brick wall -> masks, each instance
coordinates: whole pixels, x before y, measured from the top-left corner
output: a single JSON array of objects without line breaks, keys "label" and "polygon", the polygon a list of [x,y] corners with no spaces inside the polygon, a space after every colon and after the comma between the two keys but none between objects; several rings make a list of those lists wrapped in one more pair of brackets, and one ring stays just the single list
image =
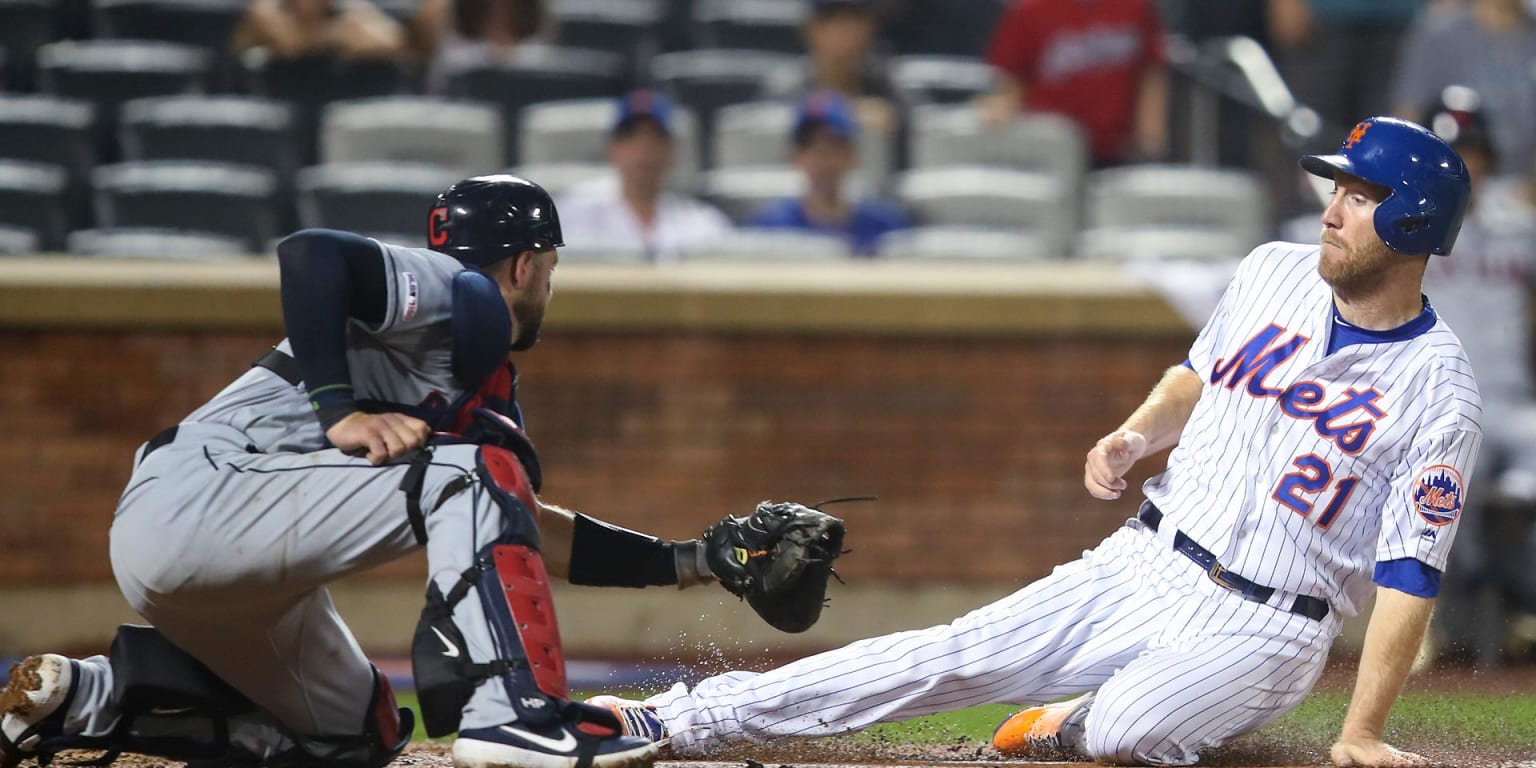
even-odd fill
[{"label": "brick wall", "polygon": [[[1115,521],[1134,512],[1131,502],[1091,503],[1081,489],[1081,456],[1095,438],[1115,425],[1137,404],[1165,366],[1182,358],[1188,338],[935,337],[701,333],[657,335],[553,331],[520,361],[523,405],[545,466],[547,499],[674,539],[691,536],[724,512],[741,513],[761,498],[817,499],[848,494],[879,494],[881,503],[837,508],[849,520],[852,555],[839,570],[861,580],[909,583],[1010,581],[1038,576],[1099,538]],[[136,445],[213,394],[272,342],[275,332],[31,331],[11,328],[0,367],[0,585],[110,582],[106,533]],[[418,579],[420,564],[406,561],[377,571],[377,579]]]}]

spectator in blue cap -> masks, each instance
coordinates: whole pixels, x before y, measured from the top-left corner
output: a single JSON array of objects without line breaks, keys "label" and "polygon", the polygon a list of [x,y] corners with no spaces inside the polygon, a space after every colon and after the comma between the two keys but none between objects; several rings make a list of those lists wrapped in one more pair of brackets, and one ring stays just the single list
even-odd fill
[{"label": "spectator in blue cap", "polygon": [[799,104],[791,136],[793,146],[792,161],[804,175],[805,185],[801,196],[770,203],[747,221],[749,227],[802,230],[845,237],[854,255],[872,256],[880,235],[908,226],[906,217],[900,209],[874,200],[849,200],[846,181],[856,166],[858,125],[845,99],[835,93],[824,91],[812,94]]},{"label": "spectator in blue cap", "polygon": [[619,100],[608,146],[608,160],[616,175],[575,186],[557,200],[564,230],[582,237],[570,236],[570,245],[577,248],[592,245],[625,249],[642,248],[653,260],[666,261],[676,259],[679,249],[721,235],[732,228],[725,214],[704,202],[666,190],[666,178],[675,163],[674,104],[670,97],[659,91],[645,89],[631,92]]}]

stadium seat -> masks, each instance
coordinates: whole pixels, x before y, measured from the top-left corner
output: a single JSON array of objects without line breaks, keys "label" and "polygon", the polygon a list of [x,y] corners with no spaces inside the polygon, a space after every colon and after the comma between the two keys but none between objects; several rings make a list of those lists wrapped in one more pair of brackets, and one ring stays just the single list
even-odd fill
[{"label": "stadium seat", "polygon": [[[540,165],[566,163],[606,163],[609,136],[616,114],[616,105],[612,98],[550,102],[531,105],[524,109],[519,134],[519,157],[524,159],[524,165]],[[668,182],[674,190],[691,190],[695,186],[700,165],[697,123],[690,109],[677,107],[672,117],[676,160]]]},{"label": "stadium seat", "polygon": [[977,111],[968,105],[923,105],[913,109],[909,156],[913,168],[967,165],[1037,171],[1056,179],[1075,195],[1080,188],[1089,160],[1085,137],[1076,123],[1062,116],[1044,113],[1023,114],[1002,125],[985,125]]},{"label": "stadium seat", "polygon": [[1120,229],[1158,227],[1208,229],[1230,233],[1251,245],[1261,242],[1269,231],[1268,198],[1262,183],[1254,173],[1232,169],[1215,169],[1165,165],[1147,165],[1107,169],[1088,174],[1086,199],[1087,227]]},{"label": "stadium seat", "polygon": [[745,260],[826,262],[850,260],[851,256],[846,241],[839,237],[792,230],[761,229],[736,230],[680,250],[679,258],[684,261],[741,261]]},{"label": "stadium seat", "polygon": [[248,252],[256,252],[278,234],[280,218],[274,200],[276,177],[272,171],[255,167],[193,161],[141,161],[99,167],[93,174],[98,227],[181,229],[194,224],[198,230],[241,239]]},{"label": "stadium seat", "polygon": [[39,82],[42,90],[52,94],[88,101],[95,105],[98,146],[106,158],[115,157],[115,131],[120,104],[136,98],[198,92],[203,90],[209,67],[207,52],[197,48],[173,43],[111,40],[59,41],[44,46],[38,51]]},{"label": "stadium seat", "polygon": [[416,96],[390,96],[337,102],[327,105],[321,114],[319,158],[322,164],[375,162],[399,162],[432,164],[451,168],[462,177],[491,173],[504,167],[501,114],[495,105]]},{"label": "stadium seat", "polygon": [[894,57],[891,62],[891,78],[897,90],[909,104],[916,105],[929,103],[946,104],[966,102],[979,95],[992,92],[996,86],[996,74],[992,67],[981,60],[964,57],[910,55]]},{"label": "stadium seat", "polygon": [[0,95],[0,158],[45,163],[64,168],[68,182],[66,206],[72,224],[82,224],[87,217],[89,173],[96,163],[96,147],[93,106],[86,102],[43,95]]},{"label": "stadium seat", "polygon": [[651,257],[644,247],[638,244],[622,244],[609,241],[599,242],[582,242],[576,233],[567,234],[566,245],[560,249],[560,261],[562,265],[569,263],[641,264],[650,263]]},{"label": "stadium seat", "polygon": [[49,0],[0,0],[0,49],[5,53],[3,78],[0,78],[0,90],[30,91],[35,83],[35,52],[53,38],[53,3]]},{"label": "stadium seat", "polygon": [[67,228],[66,213],[66,197],[67,175],[64,169],[53,165],[20,161],[0,160],[0,224],[29,230],[36,236],[38,247],[48,252],[61,249]]},{"label": "stadium seat", "polygon": [[620,3],[609,0],[558,0],[553,6],[559,45],[567,47],[615,52],[623,58],[627,71],[637,71],[640,63],[646,61],[657,52],[656,29],[664,10],[662,0],[626,0]]},{"label": "stadium seat", "polygon": [[92,13],[95,36],[102,38],[160,40],[205,48],[216,57],[229,50],[234,31],[250,4],[248,0],[92,0]]},{"label": "stadium seat", "polygon": [[1043,174],[999,168],[962,167],[916,168],[900,174],[897,183],[898,195],[925,224],[975,226],[1020,230],[1034,234],[1064,253],[1075,230],[1076,216],[1070,199],[1053,179]]},{"label": "stadium seat", "polygon": [[0,255],[12,256],[31,255],[40,252],[40,241],[35,231],[29,228],[16,226],[0,225]]},{"label": "stadium seat", "polygon": [[[523,108],[534,103],[569,99],[616,98],[626,83],[621,73],[619,56],[610,52],[563,48],[546,48],[508,64],[476,67],[453,73],[448,76],[448,93],[454,97],[492,103],[500,107],[503,118],[506,163],[519,163],[517,132]],[[537,162],[541,158],[527,158]]]},{"label": "stadium seat", "polygon": [[333,101],[392,95],[405,92],[410,84],[406,63],[394,59],[350,60],[329,56],[316,56],[293,59],[276,59],[257,48],[242,54],[241,62],[253,94],[294,105],[300,157],[307,163],[316,156],[319,116],[324,105]]},{"label": "stadium seat", "polygon": [[796,168],[785,166],[746,166],[716,169],[703,174],[702,196],[717,205],[738,225],[742,224],[766,204],[783,198],[797,196],[802,192],[804,184],[803,175]]},{"label": "stadium seat", "polygon": [[[792,154],[791,130],[794,122],[795,104],[776,101],[755,101],[725,106],[717,112],[713,148],[713,167],[717,168],[790,163]],[[890,131],[874,131],[862,127],[857,138],[859,159],[855,173],[865,189],[883,189],[891,176],[893,136]]]},{"label": "stadium seat", "polygon": [[787,54],[747,50],[702,49],[661,54],[651,61],[651,74],[657,86],[666,89],[681,103],[691,108],[699,122],[701,146],[712,146],[712,134],[716,112],[727,105],[750,101],[759,98],[763,74],[796,58]]},{"label": "stadium seat", "polygon": [[801,32],[801,25],[806,16],[807,3],[802,0],[696,0],[693,9],[693,17],[699,31],[699,45],[715,48],[760,50],[798,54],[804,52],[805,45]]},{"label": "stadium seat", "polygon": [[1063,258],[1066,253],[1045,238],[1025,232],[974,227],[950,226],[926,226],[891,232],[882,237],[877,247],[877,255],[882,259],[909,261],[979,262],[1039,262]]},{"label": "stadium seat", "polygon": [[382,238],[404,236],[416,240],[425,231],[429,212],[438,194],[462,178],[457,171],[436,166],[398,163],[361,163],[324,165],[302,169],[297,177],[299,219],[302,226],[336,228]]},{"label": "stadium seat", "polygon": [[253,252],[243,238],[197,231],[145,228],[104,228],[74,231],[68,235],[66,249],[71,254],[84,256],[197,261],[225,261],[243,258]]},{"label": "stadium seat", "polygon": [[614,178],[614,172],[610,166],[604,163],[533,163],[514,167],[508,172],[538,183],[557,199],[573,187],[599,179]]},{"label": "stadium seat", "polygon": [[1235,261],[1247,254],[1257,243],[1232,232],[1205,228],[1175,227],[1143,227],[1139,228],[1094,228],[1083,231],[1078,237],[1076,245],[1077,257],[1087,260],[1112,261],[1151,260]]},{"label": "stadium seat", "polygon": [[241,164],[266,168],[277,174],[280,190],[289,188],[298,163],[293,111],[287,104],[253,97],[187,95],[139,99],[123,104],[120,140],[125,159],[133,161],[187,159]]}]

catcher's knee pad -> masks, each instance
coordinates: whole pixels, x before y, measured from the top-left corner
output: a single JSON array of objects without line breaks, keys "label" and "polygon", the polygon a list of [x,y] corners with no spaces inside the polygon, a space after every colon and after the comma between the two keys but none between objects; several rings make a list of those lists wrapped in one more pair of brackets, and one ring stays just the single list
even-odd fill
[{"label": "catcher's knee pad", "polygon": [[[481,680],[500,675],[520,720],[543,722],[563,709],[569,697],[563,652],[533,512],[538,507],[521,465],[510,451],[486,445],[477,452],[477,471],[484,491],[490,494],[503,514],[499,537],[479,550],[473,564],[445,596],[435,582],[429,585],[424,607],[413,642],[413,668],[423,720],[429,734],[437,737],[457,730],[461,712]],[[479,597],[497,657],[484,664],[469,660],[462,632],[452,619],[454,607],[473,590]]]}]

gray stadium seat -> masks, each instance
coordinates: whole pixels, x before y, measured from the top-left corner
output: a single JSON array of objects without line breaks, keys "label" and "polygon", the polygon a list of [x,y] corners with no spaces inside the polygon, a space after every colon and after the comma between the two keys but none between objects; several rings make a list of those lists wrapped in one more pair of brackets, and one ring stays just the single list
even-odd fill
[{"label": "gray stadium seat", "polygon": [[160,40],[205,48],[216,56],[228,51],[234,31],[250,4],[248,0],[92,0],[94,35],[101,38]]},{"label": "gray stadium seat", "polygon": [[89,174],[97,161],[93,106],[87,102],[42,95],[0,95],[0,158],[45,163],[63,168],[67,174],[68,186],[65,204],[69,219],[76,225],[87,219]]},{"label": "gray stadium seat", "polygon": [[1078,257],[1085,260],[1114,261],[1143,260],[1237,261],[1259,243],[1229,231],[1183,227],[1145,227],[1141,228],[1093,228],[1081,232],[1075,245]]},{"label": "gray stadium seat", "polygon": [[[777,101],[755,101],[722,107],[716,115],[716,128],[713,140],[713,167],[717,168],[790,163],[792,154],[791,132],[796,110],[795,104]],[[855,173],[864,189],[884,189],[891,174],[893,137],[889,131],[879,132],[861,126],[857,141],[859,162]]]},{"label": "gray stadium seat", "polygon": [[805,48],[801,30],[808,3],[803,0],[696,0],[693,9],[693,17],[699,29],[700,44],[707,47],[761,50],[800,54]]},{"label": "gray stadium seat", "polygon": [[43,91],[90,102],[95,105],[98,139],[109,143],[118,120],[118,108],[122,103],[136,98],[202,92],[209,69],[209,57],[206,51],[191,46],[162,42],[105,40],[51,42],[38,51],[39,83]]},{"label": "gray stadium seat", "polygon": [[563,46],[616,52],[623,56],[628,68],[634,68],[657,52],[656,30],[665,9],[661,0],[625,0],[621,3],[610,0],[557,0],[552,9],[556,20],[557,40]]},{"label": "gray stadium seat", "polygon": [[266,168],[277,174],[281,188],[287,188],[299,162],[293,109],[286,104],[256,97],[184,95],[138,99],[123,104],[120,132],[120,141],[125,159],[133,161],[171,159],[200,160],[241,164]]},{"label": "gray stadium seat", "polygon": [[0,48],[5,54],[4,78],[0,78],[0,87],[21,91],[30,90],[34,83],[36,50],[54,38],[53,2],[49,0],[0,0]]},{"label": "gray stadium seat", "polygon": [[534,49],[509,64],[474,67],[448,75],[448,91],[453,97],[493,103],[500,107],[503,118],[506,161],[513,164],[522,161],[518,154],[517,135],[521,111],[530,104],[567,99],[616,98],[626,85],[620,57],[613,52],[549,47]]},{"label": "gray stadium seat", "polygon": [[978,59],[949,56],[907,55],[892,58],[890,72],[893,83],[908,103],[915,105],[927,103],[947,104],[965,102],[977,96],[995,91],[997,74],[990,65]]},{"label": "gray stadium seat", "polygon": [[273,171],[255,167],[220,163],[168,160],[133,162],[99,167],[93,172],[97,220],[99,227],[180,229],[194,225],[198,230],[242,239],[248,252],[255,252],[279,233],[279,215],[273,200],[277,181]]},{"label": "gray stadium seat", "polygon": [[715,169],[704,174],[701,190],[702,196],[717,205],[737,224],[742,224],[758,210],[768,203],[787,197],[799,196],[804,187],[803,175],[796,168],[785,166],[745,166],[741,167]]},{"label": "gray stadium seat", "polygon": [[494,104],[412,96],[391,96],[330,103],[323,109],[320,127],[320,159],[323,164],[373,162],[399,162],[433,164],[453,169],[462,177],[493,173],[504,166],[501,113]]},{"label": "gray stadium seat", "polygon": [[296,59],[280,59],[270,56],[262,49],[251,49],[242,54],[240,61],[251,92],[256,95],[294,105],[301,162],[309,162],[316,154],[319,118],[322,107],[333,101],[393,95],[406,92],[411,81],[405,61],[393,59],[347,59],[331,55],[305,57]]},{"label": "gray stadium seat", "polygon": [[1021,230],[1034,234],[1064,252],[1076,228],[1076,217],[1072,200],[1051,177],[1038,173],[998,168],[961,166],[937,168],[915,168],[900,175],[897,182],[898,195],[925,224],[975,226]]},{"label": "gray stadium seat", "polygon": [[[584,99],[541,103],[528,106],[522,113],[519,141],[523,166],[573,163],[606,164],[608,142],[617,107],[614,99]],[[696,184],[700,165],[697,122],[690,109],[678,105],[672,116],[675,150],[675,164],[668,178],[669,187],[681,191],[691,191]]]},{"label": "gray stadium seat", "polygon": [[352,164],[322,165],[303,169],[298,174],[298,205],[300,224],[305,227],[326,227],[361,233],[400,233],[405,235],[426,230],[428,214],[437,195],[462,177],[457,171],[436,166],[395,163]]},{"label": "gray stadium seat", "polygon": [[67,224],[65,210],[67,175],[64,169],[53,165],[19,161],[0,160],[0,224],[28,229],[36,235],[40,249],[52,251],[62,247]]},{"label": "gray stadium seat", "polygon": [[1021,114],[1010,122],[994,126],[984,124],[978,112],[969,105],[923,105],[913,109],[909,156],[913,167],[930,167],[966,165],[1008,168],[1041,172],[1059,180],[1066,190],[1079,191],[1089,160],[1086,139],[1076,123],[1062,116],[1044,113]]},{"label": "gray stadium seat", "polygon": [[1254,173],[1232,169],[1214,169],[1164,165],[1149,165],[1108,169],[1089,173],[1085,200],[1088,228],[1120,228],[1175,227],[1218,230],[1230,233],[1252,244],[1262,242],[1269,230],[1269,207],[1264,185]]},{"label": "gray stadium seat", "polygon": [[560,249],[560,260],[562,264],[571,263],[639,264],[650,263],[651,257],[644,247],[638,244],[626,245],[611,242],[589,243],[574,242],[568,235],[566,246]]},{"label": "gray stadium seat", "polygon": [[878,257],[889,260],[960,262],[1037,262],[1061,259],[1066,254],[1046,238],[1025,232],[963,226],[926,226],[891,232],[881,238],[877,248]]},{"label": "gray stadium seat", "polygon": [[103,257],[198,261],[225,261],[238,259],[251,254],[252,250],[243,238],[198,231],[149,228],[100,228],[74,231],[68,235],[66,250],[75,255]]},{"label": "gray stadium seat", "polygon": [[655,57],[651,63],[651,74],[657,86],[669,91],[678,102],[692,109],[699,122],[702,146],[711,146],[715,112],[728,105],[754,100],[760,95],[762,77],[768,72],[797,59],[789,54],[749,50],[701,49],[666,53]]},{"label": "gray stadium seat", "polygon": [[523,165],[510,169],[510,173],[530,180],[541,185],[553,196],[557,198],[574,186],[598,179],[609,178],[615,174],[612,168],[604,163],[535,163]]},{"label": "gray stadium seat", "polygon": [[33,255],[41,251],[40,242],[36,232],[29,228],[16,226],[0,225],[0,255],[15,256]]},{"label": "gray stadium seat", "polygon": [[814,233],[791,230],[763,229],[744,229],[730,232],[720,237],[701,242],[680,250],[679,258],[684,261],[807,261],[812,262],[845,261],[851,258],[847,242],[842,238]]}]

